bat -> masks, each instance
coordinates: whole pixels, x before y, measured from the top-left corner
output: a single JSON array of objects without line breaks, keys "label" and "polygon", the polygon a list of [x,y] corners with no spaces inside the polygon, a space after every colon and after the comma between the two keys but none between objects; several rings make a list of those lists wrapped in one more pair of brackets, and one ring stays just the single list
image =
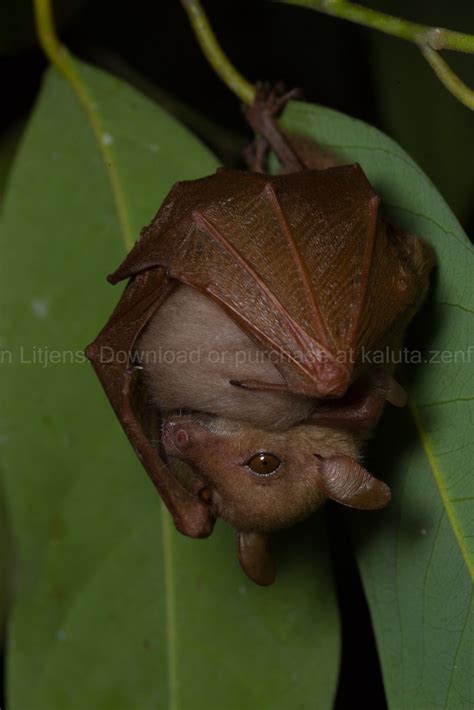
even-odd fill
[{"label": "bat", "polygon": [[[386,399],[401,406],[404,402],[403,393],[392,377],[393,364],[367,368],[363,355],[372,350],[396,351],[401,345],[405,328],[423,300],[434,259],[431,249],[420,239],[393,226],[381,215],[379,199],[359,165],[312,169],[295,154],[290,161],[291,141],[267,127],[273,125],[256,101],[250,122],[293,172],[279,175],[223,169],[205,178],[177,183],[126,259],[108,279],[112,284],[129,278],[127,288],[106,325],[86,352],[128,437],[172,515],[177,529],[195,538],[210,535],[219,508],[206,502],[190,484],[194,466],[183,477],[167,460],[159,424],[181,409],[211,415],[257,430],[285,432],[290,439],[304,422],[310,422],[312,432],[342,430],[346,439],[373,429]],[[264,568],[269,560],[261,530],[244,530],[240,555],[246,569]],[[262,139],[254,167],[261,170]],[[211,363],[210,352],[227,357]]]},{"label": "bat", "polygon": [[208,506],[212,516],[224,519],[238,530],[238,552],[241,565],[249,577],[259,584],[272,584],[276,575],[268,544],[268,534],[276,529],[287,527],[308,516],[328,498],[347,506],[363,509],[376,509],[384,507],[390,499],[390,491],[387,485],[371,476],[359,462],[360,436],[355,432],[344,431],[313,423],[303,423],[278,432],[260,429],[247,423],[199,413],[169,416],[164,419],[162,441],[165,454],[185,462],[192,467],[193,477],[188,483],[190,491]]}]

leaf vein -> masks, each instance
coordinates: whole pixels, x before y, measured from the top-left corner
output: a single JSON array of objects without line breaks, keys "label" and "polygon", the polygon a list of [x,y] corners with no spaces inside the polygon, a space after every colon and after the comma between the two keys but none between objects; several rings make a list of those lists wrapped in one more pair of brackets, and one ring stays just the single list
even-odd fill
[{"label": "leaf vein", "polygon": [[474,582],[474,563],[468,550],[459,524],[458,517],[448,493],[441,469],[438,464],[437,459],[415,403],[411,396],[409,402],[412,415],[429,465],[447,515],[451,525],[455,538],[465,562],[470,577]]},{"label": "leaf vein", "polygon": [[460,397],[444,400],[437,400],[431,401],[424,403],[420,403],[418,407],[425,408],[436,406],[440,406],[448,404],[463,402],[465,403],[469,402],[474,401],[474,396],[470,396],[468,397]]},{"label": "leaf vein", "polygon": [[474,315],[474,309],[469,308],[465,306],[459,304],[443,301],[437,301],[438,305],[450,307],[459,309],[471,314]]}]

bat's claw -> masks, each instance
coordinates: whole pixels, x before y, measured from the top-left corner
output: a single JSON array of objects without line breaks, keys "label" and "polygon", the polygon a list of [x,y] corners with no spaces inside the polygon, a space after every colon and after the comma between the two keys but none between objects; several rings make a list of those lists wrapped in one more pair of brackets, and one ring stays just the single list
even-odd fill
[{"label": "bat's claw", "polygon": [[251,107],[245,107],[245,111],[260,115],[265,114],[273,118],[278,117],[288,101],[302,97],[302,90],[296,87],[287,91],[283,82],[279,82],[274,85],[268,82],[262,82],[258,81],[255,86],[256,90],[254,102]]},{"label": "bat's claw", "polygon": [[273,121],[278,118],[283,109],[290,100],[301,98],[303,92],[298,88],[293,88],[287,92],[284,85],[281,81],[274,85],[268,82],[257,82],[255,88],[256,89],[254,101],[251,106],[243,105],[244,114],[248,122],[257,134],[265,135],[268,125],[269,120]]}]

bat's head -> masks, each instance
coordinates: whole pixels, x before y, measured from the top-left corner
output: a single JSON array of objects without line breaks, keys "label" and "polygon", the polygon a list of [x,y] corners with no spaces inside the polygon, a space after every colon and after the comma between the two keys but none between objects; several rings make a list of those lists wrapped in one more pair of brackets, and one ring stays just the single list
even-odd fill
[{"label": "bat's head", "polygon": [[244,535],[266,534],[273,530],[285,527],[308,516],[329,497],[353,508],[381,508],[388,502],[390,495],[388,487],[370,475],[356,460],[358,453],[358,440],[353,434],[312,424],[295,426],[285,431],[269,431],[255,428],[249,424],[203,414],[186,414],[169,417],[164,421],[162,443],[168,456],[175,457],[191,465],[197,477],[194,491],[211,509],[213,516],[225,519]]}]

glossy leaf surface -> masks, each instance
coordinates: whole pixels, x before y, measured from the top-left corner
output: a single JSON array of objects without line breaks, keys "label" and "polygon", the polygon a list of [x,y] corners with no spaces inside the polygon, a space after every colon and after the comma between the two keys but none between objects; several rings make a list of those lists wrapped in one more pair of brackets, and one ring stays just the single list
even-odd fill
[{"label": "glossy leaf surface", "polygon": [[392,485],[393,501],[388,510],[374,516],[352,513],[347,516],[353,531],[361,574],[373,619],[390,708],[436,707],[469,708],[474,702],[472,659],[474,655],[474,618],[471,607],[474,570],[474,492],[472,423],[474,403],[474,293],[472,287],[474,266],[473,249],[455,217],[428,178],[394,141],[368,125],[330,110],[302,103],[289,105],[282,123],[287,129],[307,135],[338,154],[347,162],[359,162],[382,198],[385,211],[399,226],[426,239],[435,249],[439,263],[430,297],[412,328],[413,353],[403,370],[410,397],[410,413],[388,412],[369,451],[372,472]]},{"label": "glossy leaf surface", "polygon": [[[208,541],[193,541],[179,536],[124,436],[82,350],[103,325],[120,293],[105,282],[105,276],[117,266],[139,229],[151,219],[174,182],[214,172],[217,160],[176,122],[121,81],[89,67],[78,65],[89,99],[87,116],[66,82],[53,71],[48,76],[26,133],[8,185],[2,234],[1,349],[12,353],[0,371],[3,397],[10,405],[2,412],[1,435],[7,504],[14,538],[17,574],[14,606],[10,612],[8,650],[8,706],[10,710],[158,708],[331,707],[337,679],[339,650],[338,617],[323,531],[320,525],[284,537],[279,544],[279,582],[269,590],[256,587],[243,576],[236,558],[236,542],[230,530],[220,525]],[[100,146],[91,129],[90,118],[101,142]]]}]

